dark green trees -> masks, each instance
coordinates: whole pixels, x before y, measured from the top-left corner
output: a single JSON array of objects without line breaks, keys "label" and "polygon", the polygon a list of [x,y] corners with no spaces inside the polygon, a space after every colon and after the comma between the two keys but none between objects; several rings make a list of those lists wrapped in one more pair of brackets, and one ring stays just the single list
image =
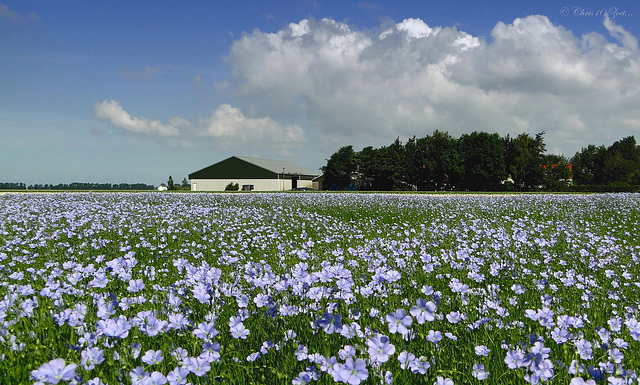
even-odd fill
[{"label": "dark green trees", "polygon": [[354,178],[357,171],[358,163],[356,159],[356,155],[351,145],[341,148],[327,160],[327,165],[322,167],[321,169],[324,174],[324,184],[328,189],[339,190],[343,190],[349,188]]},{"label": "dark green trees", "polygon": [[544,153],[546,149],[543,138],[544,132],[536,134],[535,139],[526,133],[521,134],[513,139],[508,136],[504,139],[504,148],[507,167],[507,172],[511,177],[517,190],[531,190],[541,185],[543,181],[544,167],[547,163],[544,158]]},{"label": "dark green trees", "polygon": [[640,149],[633,136],[624,138],[609,147],[589,145],[580,151],[570,160],[561,155],[545,154],[544,132],[534,135],[523,133],[514,138],[507,136],[502,138],[496,133],[474,132],[455,139],[446,132],[435,131],[430,135],[420,138],[412,137],[404,145],[398,137],[392,144],[378,148],[366,147],[360,152],[354,151],[352,146],[344,146],[331,156],[323,170],[327,189],[349,189],[387,191],[397,190],[446,191],[452,190],[491,191],[515,190],[520,191],[549,190],[556,191],[572,188],[581,191],[590,191],[589,186],[601,186],[594,191],[608,191],[606,186],[614,186],[613,191],[633,191],[633,185],[640,185]]},{"label": "dark green trees", "polygon": [[505,156],[502,138],[497,134],[490,134],[483,132],[472,132],[474,133],[462,135],[459,140],[462,157],[462,162],[464,169],[463,187],[468,190],[479,191],[496,190],[500,188],[501,182],[507,178]]},{"label": "dark green trees", "polygon": [[608,148],[604,155],[603,168],[603,175],[605,182],[612,183],[628,183],[631,176],[638,168],[638,162],[640,158],[639,149],[633,136],[631,136],[615,142]]},{"label": "dark green trees", "polygon": [[573,173],[574,182],[578,184],[591,185],[604,183],[603,167],[604,165],[604,156],[606,152],[606,148],[602,146],[597,147],[590,143],[586,148],[582,148],[581,151],[577,152],[572,159]]},{"label": "dark green trees", "polygon": [[584,185],[598,185],[625,184],[636,185],[640,183],[640,146],[637,145],[634,136],[629,136],[613,143],[610,147],[589,145],[576,153],[572,159],[574,183]]},{"label": "dark green trees", "polygon": [[464,170],[458,141],[446,132],[436,131],[432,135],[417,139],[413,138],[408,141],[406,145],[409,170],[409,178],[411,182],[419,190],[450,190],[458,186],[462,178]]}]

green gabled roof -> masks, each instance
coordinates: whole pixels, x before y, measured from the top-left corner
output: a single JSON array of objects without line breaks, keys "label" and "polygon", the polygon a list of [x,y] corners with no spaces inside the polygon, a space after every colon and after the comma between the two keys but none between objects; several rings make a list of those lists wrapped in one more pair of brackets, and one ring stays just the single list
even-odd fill
[{"label": "green gabled roof", "polygon": [[235,156],[229,158],[193,173],[189,174],[189,179],[275,179],[284,172],[285,176],[297,175],[314,177],[321,174],[286,161],[272,160]]}]

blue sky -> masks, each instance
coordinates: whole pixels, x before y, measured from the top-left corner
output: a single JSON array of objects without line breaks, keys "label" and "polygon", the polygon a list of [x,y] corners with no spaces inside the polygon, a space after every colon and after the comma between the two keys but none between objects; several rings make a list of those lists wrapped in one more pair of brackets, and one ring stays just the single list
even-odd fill
[{"label": "blue sky", "polygon": [[423,137],[438,128],[456,137],[477,130],[512,135],[546,131],[547,151],[571,156],[588,143],[609,145],[625,136],[640,135],[640,56],[637,39],[640,35],[640,8],[631,1],[491,1],[184,1],[0,0],[0,181],[34,183],[107,182],[142,182],[158,185],[172,175],[177,182],[190,173],[234,154],[292,161],[311,169],[319,169],[337,148],[350,144],[356,149],[390,144],[395,138]]}]

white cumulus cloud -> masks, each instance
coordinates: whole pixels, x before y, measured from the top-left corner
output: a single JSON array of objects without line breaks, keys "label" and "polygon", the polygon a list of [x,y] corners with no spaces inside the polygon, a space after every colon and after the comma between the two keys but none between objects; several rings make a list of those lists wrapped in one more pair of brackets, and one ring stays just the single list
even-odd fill
[{"label": "white cumulus cloud", "polygon": [[[545,130],[549,151],[561,151],[570,156],[587,143],[607,144],[628,135],[640,134],[630,121],[637,121],[637,107],[640,103],[640,58],[635,37],[608,18],[604,19],[604,26],[614,38],[613,42],[596,32],[577,37],[563,27],[552,23],[547,17],[538,15],[495,24],[489,42],[453,27],[431,26],[421,19],[408,19],[379,31],[362,30],[330,19],[319,20],[305,19],[275,33],[252,32],[235,41],[226,60],[231,69],[234,97],[263,116],[300,122],[308,136],[331,152],[339,145],[353,144],[359,146],[388,144],[396,137],[424,136],[436,129],[448,131],[455,136],[477,130],[504,134],[535,133]],[[225,132],[220,126],[214,132]]]},{"label": "white cumulus cloud", "polygon": [[267,146],[278,144],[290,145],[291,144],[299,144],[306,141],[304,132],[300,126],[296,125],[283,125],[267,117],[259,118],[252,118],[246,117],[240,109],[235,108],[228,104],[221,104],[208,119],[201,119],[202,130],[198,134],[227,142],[260,144]]},{"label": "white cumulus cloud", "polygon": [[[137,134],[150,135],[157,135],[165,137],[180,136],[180,131],[176,125],[172,124],[164,124],[156,120],[152,120],[145,118],[141,118],[133,117],[123,109],[117,101],[113,100],[105,101],[98,103],[94,107],[94,116],[99,119],[106,120],[112,125],[125,131]],[[184,123],[182,120],[178,122]]]},{"label": "white cumulus cloud", "polygon": [[208,117],[200,117],[197,124],[193,124],[187,119],[180,117],[171,117],[168,123],[143,118],[133,117],[115,100],[106,100],[94,105],[94,116],[98,119],[108,121],[111,125],[127,132],[144,135],[166,137],[179,137],[181,145],[186,143],[192,146],[195,141],[202,141],[203,138],[211,140],[220,147],[228,148],[241,147],[270,148],[278,150],[282,153],[288,153],[293,149],[299,148],[306,140],[305,133],[299,125],[293,124],[281,124],[268,117],[248,117],[239,109],[227,104],[222,104]]}]

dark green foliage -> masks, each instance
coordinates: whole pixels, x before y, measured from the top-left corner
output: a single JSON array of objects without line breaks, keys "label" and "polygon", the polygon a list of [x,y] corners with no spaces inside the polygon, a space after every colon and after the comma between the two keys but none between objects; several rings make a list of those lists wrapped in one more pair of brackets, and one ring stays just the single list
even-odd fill
[{"label": "dark green foliage", "polygon": [[640,181],[640,148],[632,135],[614,143],[610,147],[589,145],[578,152],[570,160],[561,155],[545,154],[544,131],[533,136],[523,133],[514,138],[508,136],[501,138],[497,133],[475,132],[463,135],[457,140],[446,132],[434,131],[432,135],[421,138],[412,137],[404,145],[398,137],[391,145],[378,148],[369,146],[356,153],[351,145],[340,148],[322,168],[326,189],[342,190],[399,191],[405,190],[436,191],[466,190],[471,191],[591,191],[636,191]]},{"label": "dark green foliage", "polygon": [[225,191],[238,191],[239,189],[239,185],[240,184],[231,182],[225,187]]},{"label": "dark green foliage", "polygon": [[4,183],[0,183],[0,190],[25,190],[27,187],[25,183],[20,182],[16,183],[10,182],[2,182]]},{"label": "dark green foliage", "polygon": [[532,190],[543,183],[544,170],[546,165],[556,163],[543,160],[546,147],[543,138],[544,132],[538,134],[533,139],[529,134],[523,133],[513,139],[508,136],[504,139],[506,162],[509,165],[507,171],[513,180],[516,188],[521,191],[524,190]]},{"label": "dark green foliage", "polygon": [[460,155],[458,141],[446,132],[436,131],[431,135],[420,139],[412,138],[406,143],[407,157],[409,161],[409,178],[412,184],[416,186],[418,190],[450,190],[459,185],[464,171]]},{"label": "dark green foliage", "polygon": [[131,184],[127,183],[114,184],[108,183],[92,183],[74,182],[69,184],[34,184],[27,187],[28,190],[155,190],[155,186],[142,183],[135,183]]},{"label": "dark green foliage", "polygon": [[462,156],[462,161],[464,168],[464,174],[463,187],[468,190],[479,191],[483,191],[496,190],[500,188],[501,182],[507,178],[505,158],[502,140],[498,134],[490,134],[483,132],[472,132],[474,133],[462,135],[459,140]]},{"label": "dark green foliage", "polygon": [[571,185],[571,176],[572,176],[570,163],[564,156],[558,155],[544,155],[541,164],[544,166],[540,168],[541,172],[540,186],[547,190],[554,191],[565,191],[567,187]]},{"label": "dark green foliage", "polygon": [[634,136],[630,136],[615,142],[609,147],[599,146],[590,145],[575,154],[572,160],[574,171],[574,182],[577,184],[588,185],[618,185],[622,184],[637,185],[640,181],[640,146],[637,145]]},{"label": "dark green foliage", "polygon": [[572,159],[574,182],[578,184],[588,185],[604,183],[604,176],[602,172],[604,164],[604,156],[606,152],[606,148],[603,146],[596,147],[595,145],[590,144],[586,148],[582,148],[581,151],[577,152]]},{"label": "dark green foliage", "polygon": [[341,148],[328,159],[327,165],[322,167],[322,171],[324,174],[324,184],[329,189],[345,190],[350,186],[357,170],[358,163],[356,159],[356,155],[351,145]]},{"label": "dark green foliage", "polygon": [[168,190],[174,190],[174,183],[171,175],[170,175],[168,180],[167,185]]},{"label": "dark green foliage", "polygon": [[604,155],[603,173],[605,181],[609,183],[620,182],[628,182],[631,175],[638,169],[639,151],[634,137],[630,136],[614,143],[609,147]]}]

